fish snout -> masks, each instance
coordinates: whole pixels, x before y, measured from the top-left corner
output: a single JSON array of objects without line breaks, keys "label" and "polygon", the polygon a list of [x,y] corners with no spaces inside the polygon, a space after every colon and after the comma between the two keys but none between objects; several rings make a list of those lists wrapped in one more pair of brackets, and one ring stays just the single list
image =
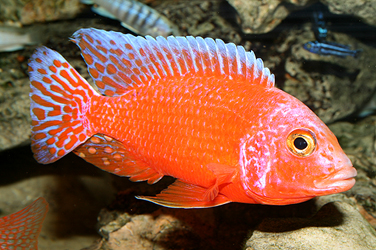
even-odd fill
[{"label": "fish snout", "polygon": [[338,170],[333,172],[329,175],[324,178],[325,179],[318,180],[314,182],[316,188],[325,191],[330,191],[332,190],[337,192],[341,192],[346,191],[350,189],[354,186],[355,182],[354,178],[357,174],[357,170],[353,167],[351,162],[349,166],[348,164],[343,164],[343,167],[339,168]]}]

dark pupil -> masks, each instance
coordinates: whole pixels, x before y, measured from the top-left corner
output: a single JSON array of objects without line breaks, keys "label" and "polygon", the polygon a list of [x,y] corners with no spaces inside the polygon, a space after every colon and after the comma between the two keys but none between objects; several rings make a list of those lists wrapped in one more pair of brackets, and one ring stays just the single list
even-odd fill
[{"label": "dark pupil", "polygon": [[301,137],[299,137],[294,140],[294,145],[297,149],[301,150],[305,149],[308,145],[307,141],[303,138]]}]

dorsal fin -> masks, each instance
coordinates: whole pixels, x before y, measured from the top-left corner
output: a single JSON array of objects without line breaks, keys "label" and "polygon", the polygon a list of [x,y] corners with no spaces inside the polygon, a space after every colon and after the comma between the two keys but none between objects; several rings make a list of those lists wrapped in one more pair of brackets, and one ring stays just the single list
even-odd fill
[{"label": "dorsal fin", "polygon": [[110,96],[118,96],[123,94],[129,86],[145,83],[153,79],[177,78],[200,75],[209,77],[214,76],[218,78],[229,79],[239,81],[245,81],[251,84],[259,84],[269,88],[274,86],[274,75],[270,73],[269,69],[265,68],[261,59],[256,59],[253,52],[246,52],[244,48],[231,43],[225,44],[222,40],[218,39],[196,37],[178,37],[170,36],[166,39],[160,36],[155,39],[151,36],[141,37],[117,32],[100,30],[92,28],[78,30],[73,35],[73,41],[82,49],[82,55],[88,66],[88,70],[101,93]]}]

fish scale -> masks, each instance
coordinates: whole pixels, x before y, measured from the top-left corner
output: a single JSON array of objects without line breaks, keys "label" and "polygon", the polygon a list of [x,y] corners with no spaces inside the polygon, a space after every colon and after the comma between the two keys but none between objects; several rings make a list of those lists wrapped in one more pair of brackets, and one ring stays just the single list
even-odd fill
[{"label": "fish scale", "polygon": [[[117,175],[129,177],[133,181],[146,181],[151,185],[167,175],[177,178],[175,182],[154,197],[137,196],[138,198],[169,207],[198,208],[218,206],[231,202],[257,203],[281,205],[302,202],[315,196],[345,191],[354,185],[356,172],[331,131],[309,108],[295,98],[274,87],[274,76],[252,52],[246,52],[243,47],[225,43],[220,39],[185,37],[135,37],[131,35],[94,29],[82,29],[73,34],[73,40],[80,48],[94,82],[101,94],[96,93],[88,83],[57,52],[44,48],[39,48],[30,61],[32,132],[32,149],[37,160],[43,164],[55,161],[72,151],[87,161],[104,170]],[[45,111],[59,105],[65,113],[50,118]],[[296,148],[296,139],[306,142],[306,148]],[[68,93],[58,93],[66,88]]]}]

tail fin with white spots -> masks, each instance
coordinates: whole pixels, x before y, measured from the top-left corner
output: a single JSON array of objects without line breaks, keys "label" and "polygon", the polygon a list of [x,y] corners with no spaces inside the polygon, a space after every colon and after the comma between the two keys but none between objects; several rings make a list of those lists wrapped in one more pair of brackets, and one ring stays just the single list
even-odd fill
[{"label": "tail fin with white spots", "polygon": [[38,249],[38,237],[41,230],[42,224],[47,213],[48,209],[48,204],[45,199],[41,197],[36,200],[28,206],[21,210],[17,212],[7,216],[0,218],[0,234],[2,239],[0,249]]},{"label": "tail fin with white spots", "polygon": [[98,95],[85,79],[81,77],[75,69],[58,53],[46,47],[39,47],[30,59],[29,68],[31,87],[30,97],[31,101],[32,135],[32,150],[37,161],[44,164],[53,162],[59,159],[87,140],[92,135],[85,114],[89,107],[90,99],[93,95]]}]

